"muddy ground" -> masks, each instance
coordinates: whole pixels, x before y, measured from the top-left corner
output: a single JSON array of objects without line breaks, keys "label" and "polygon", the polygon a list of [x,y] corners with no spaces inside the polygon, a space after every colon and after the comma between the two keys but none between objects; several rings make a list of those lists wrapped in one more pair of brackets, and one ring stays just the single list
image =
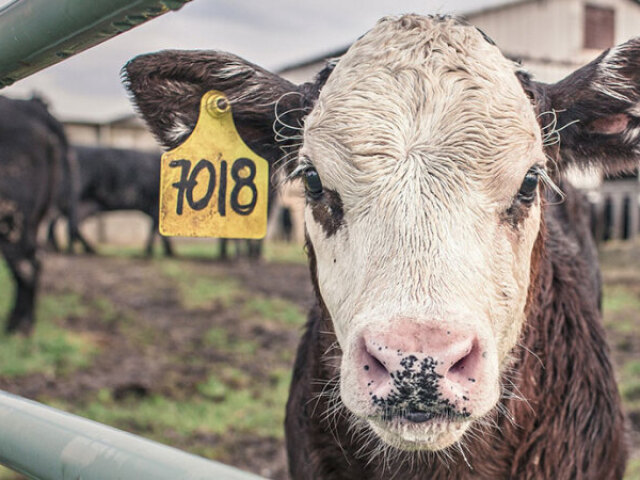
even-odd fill
[{"label": "muddy ground", "polygon": [[[137,398],[158,395],[179,401],[188,398],[221,365],[231,363],[253,378],[263,378],[269,384],[271,370],[290,370],[301,329],[303,313],[311,303],[311,290],[306,264],[249,263],[245,261],[231,263],[202,260],[182,260],[171,263],[179,267],[178,277],[164,274],[161,267],[164,260],[91,256],[70,256],[47,254],[44,259],[43,291],[49,294],[80,294],[83,313],[56,320],[61,326],[79,334],[99,350],[88,367],[68,373],[37,373],[14,377],[0,377],[0,389],[83,413],[83,408],[106,390],[115,401],[132,402]],[[205,428],[188,436],[163,431],[160,440],[171,441],[172,445],[206,454],[207,449],[193,447],[208,445],[219,460],[276,479],[286,478],[284,446],[282,435],[262,435],[258,438],[250,432],[209,433]],[[282,299],[298,307],[300,318],[291,325],[272,321],[261,322],[255,318],[245,321],[241,307],[246,297],[257,293],[267,299]],[[201,282],[203,278],[229,286],[229,278],[238,280],[227,290],[231,299],[217,298],[213,302],[190,300],[184,291],[191,278]],[[231,341],[243,346],[242,339],[249,339],[257,347],[235,352],[203,345],[203,339],[212,328],[223,328]],[[150,426],[133,422],[117,422],[118,427],[157,438]],[[104,310],[105,298],[111,310],[105,320]]]},{"label": "muddy ground", "polygon": [[[52,404],[176,446],[276,479],[287,479],[284,444],[281,426],[288,376],[302,326],[312,296],[307,267],[301,262],[272,263],[222,262],[209,259],[149,260],[127,256],[74,256],[45,254],[42,291],[52,299],[73,295],[73,307],[67,313],[46,319],[91,347],[88,361],[72,368],[46,369],[25,374],[0,376],[0,389]],[[633,378],[640,361],[640,246],[633,248],[613,246],[603,252],[606,263],[604,277],[607,284],[605,306],[611,309],[606,322],[617,368],[631,420],[635,462],[640,458],[640,382]],[[227,408],[247,400],[246,417],[211,429],[190,416],[210,418],[211,410]],[[170,409],[177,417],[176,424],[154,421]],[[179,424],[182,413],[194,426],[182,428]],[[0,474],[1,479],[18,479],[17,474]],[[247,392],[246,397],[235,397],[234,389]],[[632,471],[627,478],[640,478]]]}]

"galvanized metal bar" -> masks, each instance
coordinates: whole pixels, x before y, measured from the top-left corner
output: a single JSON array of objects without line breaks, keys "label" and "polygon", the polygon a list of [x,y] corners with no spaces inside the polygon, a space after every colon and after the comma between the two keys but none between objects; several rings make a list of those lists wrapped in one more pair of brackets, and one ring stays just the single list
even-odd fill
[{"label": "galvanized metal bar", "polygon": [[16,0],[0,9],[0,88],[7,86],[18,80],[47,67],[169,11],[178,9],[190,0]]},{"label": "galvanized metal bar", "polygon": [[146,439],[0,391],[0,463],[35,480],[243,480],[258,480],[262,478],[216,462],[210,461]]}]

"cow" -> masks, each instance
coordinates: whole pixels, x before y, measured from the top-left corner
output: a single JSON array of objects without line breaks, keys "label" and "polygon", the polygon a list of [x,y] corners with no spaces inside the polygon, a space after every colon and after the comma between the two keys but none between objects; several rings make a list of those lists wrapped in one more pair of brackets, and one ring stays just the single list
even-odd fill
[{"label": "cow", "polygon": [[68,161],[68,143],[62,126],[49,112],[45,103],[40,99],[20,100],[0,97],[0,249],[15,281],[16,289],[14,304],[5,327],[7,333],[30,334],[35,322],[34,311],[37,290],[41,267],[37,254],[36,236],[39,225],[51,205],[57,182]]},{"label": "cow", "polygon": [[[139,56],[124,66],[125,81],[140,112],[165,146],[174,147],[188,135],[196,123],[199,98],[212,88],[227,93],[240,135],[258,153],[306,184],[306,247],[316,299],[297,353],[285,423],[290,472],[293,479],[441,479],[446,478],[621,479],[627,458],[624,418],[599,311],[600,276],[583,201],[563,177],[568,167],[597,167],[613,173],[635,167],[640,153],[640,37],[611,49],[558,83],[539,83],[503,54],[487,35],[456,17],[407,15],[384,18],[310,82],[297,86],[232,54],[210,51],[165,51]],[[281,162],[281,145],[294,153]]]},{"label": "cow", "polygon": [[[160,154],[135,150],[106,147],[74,146],[77,168],[77,180],[72,176],[66,176],[63,182],[63,190],[70,190],[77,181],[77,194],[78,202],[76,220],[78,224],[87,218],[102,212],[121,210],[138,210],[149,216],[152,222],[146,246],[146,253],[149,257],[153,252],[153,243],[158,231],[160,168]],[[86,252],[95,254],[95,250],[76,227],[70,235],[68,250],[72,251],[74,242],[79,241]],[[58,251],[58,246],[55,236],[55,225],[59,217],[54,217],[49,224],[48,235],[49,243]],[[161,235],[165,254],[172,257],[173,249],[170,240]],[[69,213],[68,207],[69,202],[58,203],[58,208],[63,215],[68,217]]]}]

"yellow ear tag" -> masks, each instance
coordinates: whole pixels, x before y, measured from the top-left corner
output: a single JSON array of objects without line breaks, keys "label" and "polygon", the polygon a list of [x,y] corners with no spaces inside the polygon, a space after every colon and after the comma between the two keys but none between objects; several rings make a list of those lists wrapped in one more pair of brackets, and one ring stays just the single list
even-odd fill
[{"label": "yellow ear tag", "polygon": [[243,142],[234,125],[230,103],[222,92],[212,90],[202,96],[199,117],[195,128],[186,141],[176,148],[163,154],[161,162],[161,179],[159,228],[162,235],[233,238],[262,238],[266,235],[269,167],[267,161],[256,154]]}]

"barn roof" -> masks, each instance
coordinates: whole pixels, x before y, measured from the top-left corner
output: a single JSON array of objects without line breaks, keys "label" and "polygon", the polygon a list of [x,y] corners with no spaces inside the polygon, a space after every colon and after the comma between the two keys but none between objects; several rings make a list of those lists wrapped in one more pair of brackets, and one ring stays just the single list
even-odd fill
[{"label": "barn roof", "polygon": [[[458,15],[469,19],[473,22],[473,17],[488,13],[510,8],[517,8],[519,5],[533,2],[554,1],[552,0],[504,0],[500,1],[480,0],[472,8],[459,10],[455,12]],[[302,69],[323,62],[330,58],[342,56],[348,49],[350,45],[345,46],[316,55],[307,59],[287,65],[279,69],[277,73],[284,74],[293,70]],[[632,2],[637,5],[640,5],[640,0],[625,0]]]}]

